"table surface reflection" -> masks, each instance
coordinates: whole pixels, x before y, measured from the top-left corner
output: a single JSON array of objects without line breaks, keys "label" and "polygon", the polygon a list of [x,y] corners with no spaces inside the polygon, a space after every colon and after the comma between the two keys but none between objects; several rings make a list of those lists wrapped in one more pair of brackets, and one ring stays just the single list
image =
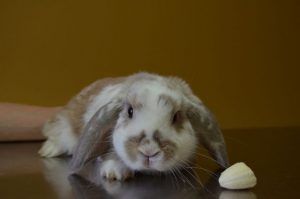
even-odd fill
[{"label": "table surface reflection", "polygon": [[256,187],[248,190],[232,191],[220,188],[217,180],[220,173],[218,165],[208,156],[205,150],[199,149],[199,156],[197,162],[197,168],[194,168],[195,173],[187,170],[180,174],[173,174],[147,175],[137,174],[134,179],[124,182],[108,182],[102,179],[95,183],[86,178],[76,175],[70,175],[68,168],[68,158],[40,158],[37,154],[38,149],[42,143],[38,142],[0,143],[0,198],[61,198],[65,199],[72,198],[112,198],[133,199],[137,198],[154,199],[164,198],[165,199],[188,198],[248,199],[265,198],[295,198],[299,197],[298,188],[300,184],[300,176],[298,172],[300,165],[299,144],[300,146],[300,128],[270,128],[266,129],[230,130],[223,131],[227,144],[230,162],[233,163],[242,161],[249,165],[254,171],[258,179],[258,183]]}]

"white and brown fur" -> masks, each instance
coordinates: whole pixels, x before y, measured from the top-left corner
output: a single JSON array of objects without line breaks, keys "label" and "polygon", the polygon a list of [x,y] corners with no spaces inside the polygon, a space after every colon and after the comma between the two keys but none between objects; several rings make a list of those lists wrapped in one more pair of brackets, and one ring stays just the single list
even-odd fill
[{"label": "white and brown fur", "polygon": [[[41,156],[52,157],[64,154],[73,155],[72,166],[74,170],[79,170],[91,159],[101,156],[103,160],[100,170],[101,175],[109,179],[121,180],[131,176],[134,171],[167,171],[179,166],[192,158],[198,144],[203,144],[220,164],[226,167],[228,164],[224,139],[213,116],[200,100],[193,93],[187,84],[181,79],[174,77],[167,77],[146,73],[139,73],[127,77],[100,79],[84,89],[76,96],[53,118],[46,123],[42,133],[48,138],[39,152]],[[134,109],[132,119],[127,115],[130,108]]]}]

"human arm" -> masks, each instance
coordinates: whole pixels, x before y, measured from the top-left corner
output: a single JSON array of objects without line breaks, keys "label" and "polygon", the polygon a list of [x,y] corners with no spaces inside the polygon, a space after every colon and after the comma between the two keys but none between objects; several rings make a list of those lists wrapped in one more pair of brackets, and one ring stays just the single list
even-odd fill
[{"label": "human arm", "polygon": [[38,140],[43,140],[44,138],[41,132],[41,130],[44,124],[48,119],[59,111],[62,107],[43,107],[37,106],[16,104],[10,103],[0,103],[0,141],[15,141]]}]

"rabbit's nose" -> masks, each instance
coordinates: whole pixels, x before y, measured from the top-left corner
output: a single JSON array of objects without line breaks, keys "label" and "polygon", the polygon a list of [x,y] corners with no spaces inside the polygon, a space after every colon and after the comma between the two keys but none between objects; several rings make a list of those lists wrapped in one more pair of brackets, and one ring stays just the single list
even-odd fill
[{"label": "rabbit's nose", "polygon": [[160,151],[155,151],[143,150],[139,150],[140,154],[146,157],[147,158],[152,158],[158,156],[160,153]]}]

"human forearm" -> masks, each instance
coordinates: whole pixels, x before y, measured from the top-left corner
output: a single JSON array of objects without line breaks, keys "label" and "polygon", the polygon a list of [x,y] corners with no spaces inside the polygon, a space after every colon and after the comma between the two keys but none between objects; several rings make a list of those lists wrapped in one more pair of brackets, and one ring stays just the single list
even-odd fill
[{"label": "human forearm", "polygon": [[15,104],[9,103],[0,103],[0,141],[5,141],[28,140],[40,140],[44,139],[41,133],[42,126],[47,120],[61,109],[61,107],[42,107],[36,106]]}]

